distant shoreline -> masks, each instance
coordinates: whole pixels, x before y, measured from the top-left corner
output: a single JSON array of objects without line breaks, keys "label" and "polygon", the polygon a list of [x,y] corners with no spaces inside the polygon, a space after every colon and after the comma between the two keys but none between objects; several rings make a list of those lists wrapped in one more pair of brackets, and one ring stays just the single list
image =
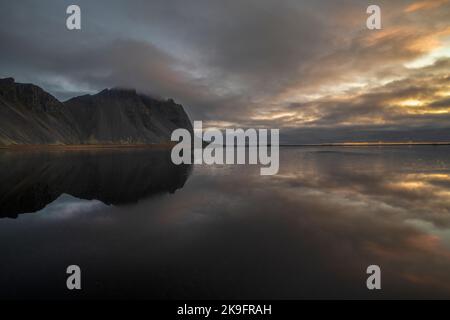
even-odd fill
[{"label": "distant shoreline", "polygon": [[[386,142],[382,143],[362,142],[364,143],[356,142],[349,142],[345,143],[338,143],[304,144],[280,144],[279,147],[369,147],[398,146],[449,146],[450,142]],[[237,145],[236,147],[256,147],[258,146],[244,145]],[[227,147],[227,145],[221,145],[219,146]],[[269,148],[272,144],[268,144]]]},{"label": "distant shoreline", "polygon": [[[16,151],[39,150],[58,150],[63,151],[80,150],[100,150],[123,149],[167,149],[172,147],[177,143],[173,142],[174,143],[148,144],[97,144],[75,145],[46,145],[42,144],[34,145],[7,145],[0,146],[0,150]],[[450,146],[450,142],[371,142],[348,142],[344,143],[333,143],[311,144],[280,144],[280,147],[377,147],[400,146]],[[233,146],[236,147],[251,147],[247,145],[245,146]]]},{"label": "distant shoreline", "polygon": [[341,146],[357,147],[362,146],[360,147],[387,146],[443,146],[450,145],[450,142],[347,142],[345,143],[333,143],[311,144],[280,144],[280,146],[285,147],[334,147],[332,146],[343,147]]},{"label": "distant shoreline", "polygon": [[104,144],[70,145],[16,145],[0,146],[0,150],[15,150],[19,151],[36,150],[74,150],[88,150],[121,149],[165,149],[170,148],[174,145],[170,143],[163,143],[159,144]]}]

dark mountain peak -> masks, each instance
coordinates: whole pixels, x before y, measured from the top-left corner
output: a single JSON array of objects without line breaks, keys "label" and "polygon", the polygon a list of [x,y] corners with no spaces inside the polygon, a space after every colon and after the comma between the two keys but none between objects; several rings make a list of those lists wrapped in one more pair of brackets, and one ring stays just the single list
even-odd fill
[{"label": "dark mountain peak", "polygon": [[109,101],[113,101],[114,103],[121,102],[130,102],[129,99],[136,104],[141,104],[150,108],[155,108],[164,106],[169,109],[183,109],[182,105],[176,103],[173,98],[166,99],[139,92],[133,88],[118,87],[114,87],[109,89],[105,89],[96,94],[92,95],[87,95],[73,98],[70,100],[78,100],[79,98],[83,98],[86,100],[95,101],[99,101],[99,99],[104,102]]},{"label": "dark mountain peak", "polygon": [[107,98],[116,99],[135,99],[139,98],[139,96],[135,89],[130,88],[114,87],[115,88],[105,89],[103,90],[98,93],[93,95],[95,97]]},{"label": "dark mountain peak", "polygon": [[4,79],[0,79],[0,95],[1,97],[5,97],[8,95],[12,95],[13,92],[11,91],[15,91],[15,83],[16,85],[14,78],[2,78]]},{"label": "dark mountain peak", "polygon": [[158,100],[149,96],[139,93],[134,89],[117,87],[110,89],[105,89],[96,94],[74,98],[64,103],[66,110],[76,119],[80,129],[82,140],[92,143],[131,143],[135,144],[158,143],[164,143],[169,142],[172,131],[178,128],[185,128],[192,131],[192,126],[189,119],[182,106],[177,104],[172,100]]},{"label": "dark mountain peak", "polygon": [[76,129],[75,121],[65,112],[63,104],[54,97],[36,85],[20,83],[15,82],[13,78],[7,78],[5,79],[0,79],[0,145],[29,144],[75,144],[80,143]]},{"label": "dark mountain peak", "polygon": [[185,128],[192,131],[192,126],[189,119],[182,106],[171,100],[158,100],[149,96],[140,94],[134,89],[118,87],[104,90],[96,94],[79,96],[62,103],[39,87],[32,84],[26,84],[16,83],[13,78],[0,79],[0,144],[4,145],[17,144],[139,144],[165,143],[170,141],[171,132],[177,128]]},{"label": "dark mountain peak", "polygon": [[14,78],[5,78],[0,80],[0,97],[7,101],[22,105],[23,106],[28,109],[47,112],[47,111],[54,112],[58,109],[62,108],[62,103],[53,96],[37,86],[32,84],[19,83],[15,82]]},{"label": "dark mountain peak", "polygon": [[0,79],[0,86],[9,85],[11,85],[15,83],[15,79],[11,77],[6,78]]},{"label": "dark mountain peak", "polygon": [[131,95],[138,95],[136,90],[134,88],[118,87],[114,87],[108,90],[110,91],[110,92],[118,94]]}]

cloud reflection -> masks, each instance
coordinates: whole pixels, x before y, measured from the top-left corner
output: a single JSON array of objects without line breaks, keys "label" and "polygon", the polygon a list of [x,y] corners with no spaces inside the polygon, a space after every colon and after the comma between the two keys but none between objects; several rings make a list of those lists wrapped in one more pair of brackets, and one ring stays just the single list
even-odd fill
[{"label": "cloud reflection", "polygon": [[[433,147],[401,147],[281,148],[280,171],[276,176],[260,177],[258,166],[196,166],[184,187],[172,195],[150,198],[125,206],[100,208],[89,213],[89,219],[83,219],[78,215],[70,215],[63,219],[39,219],[27,214],[17,220],[0,220],[0,249],[3,261],[8,261],[6,273],[13,268],[21,278],[2,279],[1,296],[14,286],[17,296],[66,296],[65,292],[51,285],[57,282],[54,276],[62,266],[75,260],[89,270],[92,278],[87,280],[84,295],[88,297],[191,298],[299,299],[304,298],[450,298],[450,202],[450,148],[445,146]],[[366,289],[366,267],[372,264],[380,265],[382,272],[382,292],[373,292]],[[46,257],[45,268],[32,267],[41,257]],[[29,247],[39,248],[31,259],[28,254]],[[38,285],[31,285],[26,279],[41,279]],[[14,251],[9,250],[8,243],[14,243]]]}]

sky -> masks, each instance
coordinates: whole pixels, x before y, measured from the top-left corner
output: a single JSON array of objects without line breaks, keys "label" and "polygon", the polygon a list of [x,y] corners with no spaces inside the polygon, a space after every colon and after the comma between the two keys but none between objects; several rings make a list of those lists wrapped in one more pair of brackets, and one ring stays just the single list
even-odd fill
[{"label": "sky", "polygon": [[[140,92],[163,98],[172,98],[183,105],[193,120],[203,120],[205,127],[226,128],[279,128],[281,143],[315,143],[361,141],[450,141],[450,0],[397,0],[393,1],[335,0],[302,1],[298,0],[188,0],[130,0],[12,1],[0,0],[0,77],[14,77],[17,82],[34,83],[63,101],[75,96],[117,86],[135,88]],[[82,30],[66,30],[66,7],[75,3],[81,7]],[[382,30],[369,30],[366,26],[367,8],[372,3],[381,7]]]}]

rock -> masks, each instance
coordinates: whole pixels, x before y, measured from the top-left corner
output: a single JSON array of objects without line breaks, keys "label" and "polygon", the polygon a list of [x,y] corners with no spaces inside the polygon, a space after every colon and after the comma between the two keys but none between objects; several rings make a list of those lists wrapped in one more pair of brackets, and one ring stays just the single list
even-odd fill
[{"label": "rock", "polygon": [[81,142],[77,131],[75,121],[64,109],[64,105],[51,95],[35,85],[15,83],[13,78],[8,78],[4,79],[0,79],[0,145],[25,144],[77,144]]},{"label": "rock", "polygon": [[139,94],[133,89],[116,88],[103,90],[95,95],[86,95],[73,98],[63,103],[51,95],[35,85],[16,83],[13,78],[0,79],[0,145],[57,144],[67,145],[76,144],[143,144],[166,143],[170,141],[171,132],[177,128],[185,128],[192,132],[192,126],[188,116],[181,105],[177,104],[171,99],[166,101]]}]

